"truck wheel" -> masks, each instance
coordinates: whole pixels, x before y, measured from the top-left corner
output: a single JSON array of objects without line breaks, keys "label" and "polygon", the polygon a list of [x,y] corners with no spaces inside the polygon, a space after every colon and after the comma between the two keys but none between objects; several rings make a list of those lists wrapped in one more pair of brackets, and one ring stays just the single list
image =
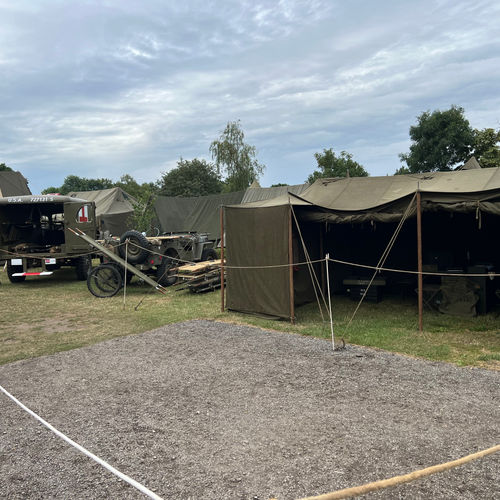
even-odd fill
[{"label": "truck wheel", "polygon": [[[131,230],[124,233],[120,238],[119,255],[128,262],[132,264],[142,264],[149,254],[149,242],[143,234],[135,230]],[[128,238],[130,244],[126,245],[125,243]]]},{"label": "truck wheel", "polygon": [[90,292],[95,296],[101,298],[112,297],[122,288],[122,278],[118,269],[112,264],[102,264],[92,269],[89,274],[87,280],[87,285]]},{"label": "truck wheel", "polygon": [[[169,256],[163,256],[162,260],[159,266],[157,266],[156,276],[156,280],[160,285],[165,287],[170,286],[176,283],[178,278],[171,269],[178,266],[178,262],[169,258]],[[171,255],[173,258],[178,258],[177,252],[175,252],[175,255]]]},{"label": "truck wheel", "polygon": [[201,257],[201,261],[206,261],[217,260],[218,256],[215,250],[216,249],[211,248],[209,249],[203,249]]},{"label": "truck wheel", "polygon": [[75,260],[75,268],[77,280],[82,281],[86,280],[88,278],[89,270],[91,267],[91,260],[88,255],[79,257]]},{"label": "truck wheel", "polygon": [[7,270],[8,278],[11,283],[19,283],[24,282],[26,277],[24,276],[13,276],[13,274],[18,273],[22,273],[23,271],[23,266],[14,266],[9,263],[8,261],[7,266]]}]

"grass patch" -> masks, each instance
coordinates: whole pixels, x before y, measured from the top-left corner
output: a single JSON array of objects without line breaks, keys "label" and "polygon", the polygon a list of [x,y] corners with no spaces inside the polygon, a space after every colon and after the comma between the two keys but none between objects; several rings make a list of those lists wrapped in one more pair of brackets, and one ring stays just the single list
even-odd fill
[{"label": "grass patch", "polygon": [[[148,286],[133,282],[128,288],[125,304],[122,294],[106,300],[90,295],[85,282],[74,281],[74,270],[62,270],[49,277],[28,278],[24,283],[12,285],[8,281],[5,273],[0,273],[0,300],[2,304],[2,314],[0,320],[0,364],[76,348],[113,338],[147,331],[163,325],[193,319],[207,319],[251,325],[259,327],[327,339],[331,336],[328,319],[322,320],[315,303],[297,308],[297,324],[228,312],[220,313],[220,293],[198,295],[170,288],[164,296],[155,292]],[[346,342],[382,349],[437,361],[445,361],[464,366],[480,366],[495,369],[500,368],[500,324],[498,311],[474,318],[459,318],[428,312],[424,316],[424,333],[418,333],[416,303],[411,300],[385,298],[380,304],[364,303],[350,326],[347,325],[357,303],[344,296],[335,296],[333,302],[334,326],[336,339],[344,338]]]}]

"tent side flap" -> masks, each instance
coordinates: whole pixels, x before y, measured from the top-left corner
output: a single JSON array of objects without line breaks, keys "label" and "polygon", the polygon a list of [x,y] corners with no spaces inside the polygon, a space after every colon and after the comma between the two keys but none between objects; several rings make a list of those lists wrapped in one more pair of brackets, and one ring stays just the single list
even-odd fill
[{"label": "tent side flap", "polygon": [[[249,312],[283,318],[291,317],[290,302],[289,251],[289,205],[264,208],[251,208],[225,207],[225,215],[226,245],[228,249],[227,260],[227,309],[243,312]],[[236,269],[241,266],[246,269]]]}]

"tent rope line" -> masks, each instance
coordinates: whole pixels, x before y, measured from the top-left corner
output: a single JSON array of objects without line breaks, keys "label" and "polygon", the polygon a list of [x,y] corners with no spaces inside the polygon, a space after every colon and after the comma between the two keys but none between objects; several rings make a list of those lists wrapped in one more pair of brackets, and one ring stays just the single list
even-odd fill
[{"label": "tent rope line", "polygon": [[[418,193],[415,193],[408,205],[397,227],[389,241],[378,262],[377,267],[385,265],[386,258],[387,259],[404,224],[409,215],[411,209]],[[369,289],[373,282],[376,276],[379,271],[375,270],[368,284],[365,289],[363,294],[358,303],[353,313],[346,326],[345,331],[348,331],[352,322],[360,307],[367,294]]]},{"label": "tent rope line", "polygon": [[407,483],[436,473],[443,472],[500,451],[500,444],[499,444],[483,450],[452,461],[432,466],[403,475],[396,476],[391,478],[368,483],[360,486],[348,488],[316,496],[303,498],[300,500],[337,500],[355,497],[379,490]]},{"label": "tent rope line", "polygon": [[[367,269],[397,273],[419,275],[418,271],[391,268],[387,268],[382,266],[374,266],[336,259],[329,257],[328,260],[335,263]],[[238,270],[253,269],[267,269],[299,266],[325,262],[328,259],[324,258],[309,261],[311,262],[301,262],[262,266],[232,266],[224,265],[224,269],[234,269]],[[469,277],[500,277],[500,273],[495,273],[491,272],[485,273],[466,273],[432,272],[424,271],[420,274],[424,276],[430,276]],[[0,249],[0,251],[15,257],[23,257],[37,259],[41,260],[45,258],[49,258],[53,254],[48,254],[43,256],[32,254],[24,254],[11,252],[6,250]],[[99,254],[102,252],[97,251],[93,252],[88,252],[74,255],[74,257],[85,256],[95,254]],[[164,255],[160,253],[155,253],[158,255],[190,264],[194,262],[187,261]]]},{"label": "tent rope line", "polygon": [[[312,283],[313,284],[313,288],[320,312],[321,317],[324,322],[324,317],[320,299],[318,293],[318,289],[320,295],[323,300],[323,304],[328,311],[328,307],[326,301],[322,288],[319,283],[316,273],[313,266],[311,262],[310,256],[308,251],[304,240],[302,234],[295,212],[292,205],[290,203],[290,209],[294,219],[298,232],[302,245]],[[332,319],[330,316],[330,320]]]}]

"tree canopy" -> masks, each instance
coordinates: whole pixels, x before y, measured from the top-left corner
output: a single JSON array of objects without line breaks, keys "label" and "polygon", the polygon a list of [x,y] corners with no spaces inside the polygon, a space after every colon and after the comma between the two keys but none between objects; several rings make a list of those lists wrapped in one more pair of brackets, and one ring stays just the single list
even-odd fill
[{"label": "tree canopy", "polygon": [[496,167],[500,167],[500,129],[496,131],[492,128],[486,128],[482,130],[474,129],[474,149],[473,154],[483,168]]},{"label": "tree canopy", "polygon": [[362,165],[353,160],[352,154],[342,150],[338,157],[331,147],[330,149],[324,149],[322,153],[315,153],[314,156],[317,162],[318,170],[316,170],[308,177],[307,182],[312,183],[320,178],[337,177],[363,177],[369,175]]},{"label": "tree canopy", "polygon": [[9,167],[4,163],[0,163],[0,171],[12,171],[13,169]]},{"label": "tree canopy", "polygon": [[259,176],[263,173],[265,166],[258,163],[256,156],[256,148],[245,143],[244,140],[244,134],[239,120],[231,122],[228,122],[224,130],[218,139],[212,142],[210,146],[210,152],[217,168],[217,172],[221,175],[226,174],[224,191],[236,191],[243,190],[249,187],[253,181],[258,180]]},{"label": "tree canopy", "polygon": [[163,174],[163,177],[159,181],[159,194],[165,196],[182,196],[186,197],[193,196],[199,196],[220,193],[222,188],[222,182],[219,175],[216,170],[215,166],[203,159],[185,160],[181,158],[177,163],[177,167]]},{"label": "tree canopy", "polygon": [[412,141],[409,153],[403,153],[399,155],[401,161],[406,163],[409,173],[415,173],[437,171],[449,171],[461,163],[465,163],[470,156],[474,146],[474,132],[464,114],[464,108],[453,106],[448,110],[444,111],[436,110],[432,112],[426,111],[417,117],[417,124],[410,127],[409,134]]},{"label": "tree canopy", "polygon": [[108,189],[114,187],[114,184],[112,180],[106,178],[94,179],[83,178],[75,175],[69,175],[64,180],[63,184],[59,187],[49,187],[43,190],[41,194],[54,193],[58,193],[62,195],[65,195],[73,191],[91,191],[104,189]]}]

